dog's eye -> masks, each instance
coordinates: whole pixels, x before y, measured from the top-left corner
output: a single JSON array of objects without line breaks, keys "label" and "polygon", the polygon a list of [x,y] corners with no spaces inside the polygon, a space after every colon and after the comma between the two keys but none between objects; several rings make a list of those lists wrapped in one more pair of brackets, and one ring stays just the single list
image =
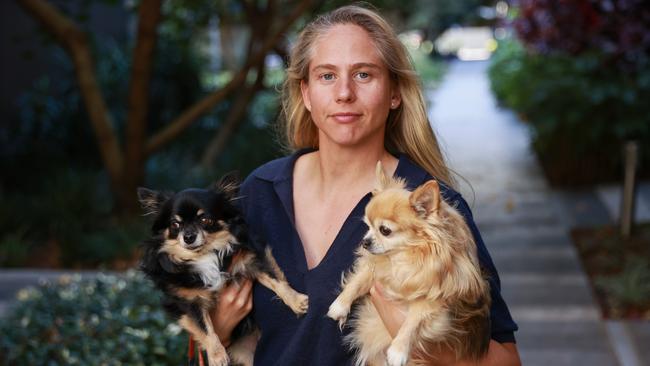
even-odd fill
[{"label": "dog's eye", "polygon": [[384,236],[388,236],[393,232],[389,228],[383,225],[382,224],[379,228],[380,233]]},{"label": "dog's eye", "polygon": [[176,230],[180,229],[180,225],[181,226],[179,222],[177,221],[172,221],[170,225],[170,228]]},{"label": "dog's eye", "polygon": [[214,222],[215,221],[211,219],[206,217],[202,217],[200,220],[201,225],[205,227],[209,227],[213,226]]}]

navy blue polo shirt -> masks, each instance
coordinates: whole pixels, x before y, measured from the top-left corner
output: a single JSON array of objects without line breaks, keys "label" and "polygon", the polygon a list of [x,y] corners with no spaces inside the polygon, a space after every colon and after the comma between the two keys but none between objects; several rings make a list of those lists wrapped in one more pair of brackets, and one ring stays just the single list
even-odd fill
[{"label": "navy blue polo shirt", "polygon": [[[352,354],[342,342],[342,334],[336,322],[326,316],[329,307],[340,291],[341,274],[350,268],[355,258],[354,252],[367,230],[367,226],[362,221],[366,205],[371,197],[370,193],[363,197],[346,220],[331,246],[320,263],[310,270],[307,265],[301,241],[295,227],[293,200],[293,166],[299,156],[313,150],[302,150],[292,155],[272,161],[254,170],[241,186],[241,206],[252,233],[270,246],[277,261],[293,288],[309,296],[309,308],[307,313],[299,318],[268,289],[258,284],[253,287],[253,315],[262,332],[255,354],[255,365],[281,365],[338,366],[352,364]],[[514,333],[517,328],[501,295],[499,277],[475,224],[468,206],[459,193],[441,184],[441,193],[446,202],[457,207],[466,220],[474,236],[481,265],[489,273],[492,299],[491,316],[492,338],[500,342],[515,342]],[[410,160],[407,156],[401,154],[395,175],[405,179],[410,190],[431,179],[429,174]]]}]

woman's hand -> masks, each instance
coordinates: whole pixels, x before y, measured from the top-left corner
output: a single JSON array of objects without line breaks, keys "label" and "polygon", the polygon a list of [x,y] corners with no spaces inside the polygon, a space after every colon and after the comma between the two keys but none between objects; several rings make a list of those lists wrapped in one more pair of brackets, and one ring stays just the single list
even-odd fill
[{"label": "woman's hand", "polygon": [[[491,340],[487,355],[480,362],[456,361],[452,349],[443,349],[435,356],[435,360],[426,359],[423,355],[413,354],[412,358],[425,361],[427,365],[435,366],[442,365],[451,366],[500,365],[506,365],[521,366],[516,344],[512,343],[501,343]],[[404,305],[385,298],[381,285],[375,283],[370,291],[370,298],[391,337],[395,337],[405,319],[408,308]]]},{"label": "woman's hand", "polygon": [[219,295],[216,306],[211,313],[211,318],[214,329],[222,344],[226,347],[230,345],[230,337],[233,330],[236,326],[252,309],[252,280],[244,280],[239,284],[233,283],[224,288]]},{"label": "woman's hand", "polygon": [[380,284],[375,282],[375,283],[370,290],[370,298],[385,326],[392,338],[396,336],[400,328],[406,317],[407,305],[399,304],[384,297],[383,289]]}]

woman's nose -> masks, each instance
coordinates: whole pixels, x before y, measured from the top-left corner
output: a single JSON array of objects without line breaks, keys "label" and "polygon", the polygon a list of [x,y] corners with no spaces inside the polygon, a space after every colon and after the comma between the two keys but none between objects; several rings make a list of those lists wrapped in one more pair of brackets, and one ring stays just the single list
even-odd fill
[{"label": "woman's nose", "polygon": [[337,87],[337,102],[350,102],[354,100],[355,96],[353,88],[353,82],[352,78],[344,77],[339,80]]}]

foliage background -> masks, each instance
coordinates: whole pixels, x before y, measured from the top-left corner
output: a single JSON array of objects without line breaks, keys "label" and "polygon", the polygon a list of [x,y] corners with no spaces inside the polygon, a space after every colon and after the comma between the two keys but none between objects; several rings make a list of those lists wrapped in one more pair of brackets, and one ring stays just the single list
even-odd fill
[{"label": "foliage background", "polygon": [[[80,94],[73,64],[64,50],[58,46],[49,33],[39,28],[16,37],[17,43],[31,45],[49,59],[46,69],[26,91],[16,93],[14,118],[0,126],[0,169],[4,172],[0,180],[0,196],[4,202],[0,210],[0,266],[38,266],[80,268],[103,266],[122,268],[131,266],[137,256],[136,245],[146,232],[146,222],[137,216],[120,214],[111,189],[109,177],[102,163],[83,99]],[[175,0],[162,2],[162,19],[158,27],[149,98],[140,102],[148,104],[147,133],[157,131],[204,96],[224,86],[244,59],[243,46],[250,33],[244,21],[245,13],[241,1],[202,2]],[[201,162],[207,147],[219,132],[237,100],[238,92],[233,93],[202,117],[164,149],[146,160],[143,184],[152,188],[175,190],[191,186],[206,186],[224,173],[237,170],[243,178],[254,168],[284,153],[277,142],[274,125],[279,113],[278,91],[284,78],[282,51],[287,44],[278,44],[275,49],[278,53],[267,59],[262,87],[253,95],[239,126],[214,164],[205,167]],[[74,4],[54,2],[58,9],[76,21],[88,36],[95,65],[96,77],[112,116],[117,136],[124,136],[128,111],[129,80],[135,40],[125,32],[104,33],[96,30],[96,23],[109,8],[120,10],[111,18],[133,32],[137,16],[137,2],[131,7],[121,8],[121,2],[105,0],[85,0]],[[405,2],[389,1],[373,2],[401,29],[418,29],[416,24],[422,24],[421,13],[431,9],[431,3],[411,0]],[[215,26],[215,19],[228,20],[235,33],[234,65],[227,63],[225,50],[215,59],[214,36],[208,31]],[[442,63],[433,61],[428,55],[413,48],[413,56],[420,71],[431,81],[442,78]],[[291,40],[298,28],[315,13],[330,9],[347,2],[331,1],[321,3],[304,14],[288,34],[286,40]],[[436,22],[441,25],[462,19],[464,8],[457,4]],[[475,1],[464,1],[464,6],[474,6]],[[439,16],[430,12],[430,20]]]},{"label": "foliage background", "polygon": [[493,90],[500,101],[520,114],[523,119],[529,122],[533,133],[533,146],[550,182],[557,185],[585,185],[618,180],[622,174],[622,147],[625,141],[636,140],[641,145],[639,168],[642,177],[650,177],[650,150],[644,147],[650,146],[650,72],[650,10],[640,1],[613,2],[596,0],[567,2],[549,1],[521,1],[512,21],[517,36],[503,41],[492,61],[489,73]]},{"label": "foliage background", "polygon": [[[6,267],[84,268],[122,270],[136,266],[139,242],[147,235],[147,221],[137,214],[126,214],[119,210],[79,86],[74,62],[49,32],[40,27],[12,2],[4,16],[29,22],[28,29],[12,36],[9,49],[21,49],[16,68],[23,67],[35,75],[26,88],[12,90],[6,113],[9,117],[0,127],[0,265]],[[137,273],[91,278],[65,278],[57,283],[21,291],[17,302],[0,320],[0,364],[48,364],[52,365],[97,364],[163,365],[182,363],[186,339],[160,309],[157,291]],[[265,4],[269,2],[168,0],[161,3],[162,18],[157,27],[149,96],[138,102],[148,104],[147,134],[157,131],[202,98],[227,84],[245,61],[245,45],[253,30],[247,28],[245,4]],[[238,128],[212,166],[201,164],[206,150],[236,106],[238,94],[234,92],[197,120],[179,137],[146,160],[143,185],[157,189],[176,190],[192,186],[206,186],[225,172],[237,170],[243,178],[258,165],[284,154],[277,142],[274,124],[279,114],[278,91],[283,80],[286,48],[300,27],[316,14],[349,3],[342,1],[312,1],[313,5],[275,46],[264,64],[264,80],[247,105]],[[138,7],[143,1],[85,0],[74,2],[45,0],[76,23],[88,38],[96,78],[112,118],[119,144],[125,145],[129,108],[128,97],[133,64]],[[477,17],[472,8],[483,1],[473,0],[452,1],[389,0],[373,2],[399,30],[416,30],[430,40],[450,24]],[[435,85],[443,76],[444,64],[416,47],[409,49],[425,86]],[[234,33],[232,50],[219,49],[221,58],[215,57],[214,35],[209,29],[228,23]],[[5,74],[19,74],[5,68]]]}]

